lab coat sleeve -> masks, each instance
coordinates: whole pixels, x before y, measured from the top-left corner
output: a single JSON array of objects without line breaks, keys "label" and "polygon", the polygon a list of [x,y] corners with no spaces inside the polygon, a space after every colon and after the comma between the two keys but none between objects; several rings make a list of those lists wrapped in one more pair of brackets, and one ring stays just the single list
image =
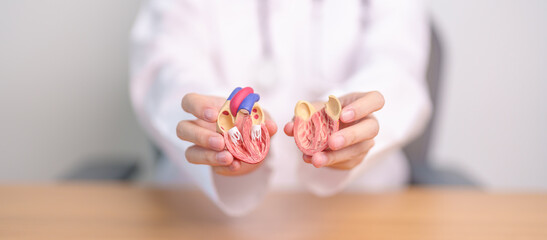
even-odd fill
[{"label": "lab coat sleeve", "polygon": [[368,15],[368,20],[365,27],[359,51],[358,67],[354,74],[337,88],[327,94],[338,96],[353,92],[361,92],[378,91],[384,95],[385,104],[383,109],[374,114],[378,120],[380,127],[379,133],[375,140],[375,145],[370,151],[361,164],[350,170],[337,170],[326,168],[315,169],[309,166],[303,166],[301,170],[301,177],[307,187],[313,192],[319,195],[331,195],[340,191],[361,174],[366,174],[366,170],[376,162],[400,149],[422,131],[430,116],[432,108],[425,79],[426,66],[429,50],[429,24],[423,1],[383,0],[371,0]]},{"label": "lab coat sleeve", "polygon": [[193,144],[179,139],[176,134],[177,123],[182,120],[196,118],[180,109],[181,98],[187,93],[194,92],[211,95],[227,96],[234,86],[225,86],[214,63],[215,56],[211,22],[206,13],[206,1],[151,1],[143,6],[131,33],[132,48],[130,94],[134,109],[140,122],[153,140],[166,155],[168,159],[180,168],[182,174],[186,175],[228,215],[240,215],[254,208],[266,192],[270,171],[269,167],[264,164],[257,170],[244,176],[226,177],[218,175],[212,171],[210,166],[190,164],[185,158],[185,150]]}]

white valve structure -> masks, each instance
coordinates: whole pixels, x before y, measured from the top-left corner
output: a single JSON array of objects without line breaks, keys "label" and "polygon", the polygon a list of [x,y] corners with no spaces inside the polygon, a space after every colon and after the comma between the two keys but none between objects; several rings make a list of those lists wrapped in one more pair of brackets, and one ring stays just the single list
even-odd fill
[{"label": "white valve structure", "polygon": [[257,141],[260,140],[261,136],[261,125],[252,125],[252,129],[251,133],[252,139]]},{"label": "white valve structure", "polygon": [[242,136],[238,129],[235,126],[229,130],[228,133],[230,137],[232,142],[237,145],[240,143],[238,142],[242,140]]}]

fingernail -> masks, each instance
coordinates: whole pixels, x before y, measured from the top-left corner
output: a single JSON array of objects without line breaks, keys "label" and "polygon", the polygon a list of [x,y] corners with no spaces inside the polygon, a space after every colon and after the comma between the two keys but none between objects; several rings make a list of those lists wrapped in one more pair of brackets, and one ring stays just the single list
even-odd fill
[{"label": "fingernail", "polygon": [[334,149],[335,150],[341,148],[345,143],[345,139],[344,137],[339,135],[335,135],[332,139],[332,146]]},{"label": "fingernail", "polygon": [[354,110],[350,109],[346,110],[345,109],[342,113],[341,118],[343,121],[348,122],[353,120],[355,116],[355,114]]},{"label": "fingernail", "polygon": [[211,109],[205,109],[204,114],[204,116],[205,120],[212,121],[216,120],[215,119],[215,111]]},{"label": "fingernail", "polygon": [[209,143],[210,147],[214,149],[218,149],[219,150],[224,148],[223,143],[223,138],[219,136],[209,137]]},{"label": "fingernail", "polygon": [[316,156],[314,162],[313,160],[313,165],[317,168],[319,168],[325,166],[327,162],[327,159],[324,153],[320,153],[315,155]]},{"label": "fingernail", "polygon": [[219,153],[217,153],[216,158],[217,162],[222,165],[227,165],[228,163],[228,155],[229,153],[225,151]]}]

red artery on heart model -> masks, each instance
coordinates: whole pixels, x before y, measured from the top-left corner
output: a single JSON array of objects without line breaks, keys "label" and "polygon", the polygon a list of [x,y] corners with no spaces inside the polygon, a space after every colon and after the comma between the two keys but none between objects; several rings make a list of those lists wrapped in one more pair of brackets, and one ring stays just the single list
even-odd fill
[{"label": "red artery on heart model", "polygon": [[253,164],[261,162],[266,156],[269,150],[270,144],[270,136],[264,122],[264,112],[257,102],[261,99],[258,94],[255,94],[252,88],[248,87],[243,88],[237,87],[230,95],[227,100],[221,108],[220,112],[217,119],[217,132],[221,133],[224,137],[227,150],[237,159],[247,163]]},{"label": "red artery on heart model", "polygon": [[300,101],[296,104],[295,111],[294,127],[293,129],[294,139],[299,149],[305,154],[310,156],[317,152],[321,152],[327,148],[327,142],[330,135],[339,130],[339,119],[341,111],[341,105],[339,101],[336,97],[331,95],[322,110],[316,111],[313,105],[305,101]]}]

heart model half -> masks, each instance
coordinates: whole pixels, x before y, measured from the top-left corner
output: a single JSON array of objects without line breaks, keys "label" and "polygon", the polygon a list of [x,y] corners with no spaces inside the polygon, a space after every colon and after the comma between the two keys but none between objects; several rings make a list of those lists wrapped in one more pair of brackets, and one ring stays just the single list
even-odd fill
[{"label": "heart model half", "polygon": [[234,157],[244,162],[252,164],[261,162],[266,156],[270,147],[270,136],[264,122],[264,112],[257,102],[261,99],[258,94],[255,94],[252,88],[248,87],[243,88],[237,87],[231,94],[221,109],[217,119],[217,132],[221,133],[224,137],[227,149]]},{"label": "heart model half", "polygon": [[313,105],[306,101],[300,101],[296,104],[295,111],[294,127],[293,130],[295,142],[299,149],[305,154],[310,156],[317,152],[321,152],[327,148],[327,142],[330,135],[339,130],[339,119],[341,111],[341,105],[339,101],[336,97],[331,95],[323,108],[318,111],[316,111]]}]

